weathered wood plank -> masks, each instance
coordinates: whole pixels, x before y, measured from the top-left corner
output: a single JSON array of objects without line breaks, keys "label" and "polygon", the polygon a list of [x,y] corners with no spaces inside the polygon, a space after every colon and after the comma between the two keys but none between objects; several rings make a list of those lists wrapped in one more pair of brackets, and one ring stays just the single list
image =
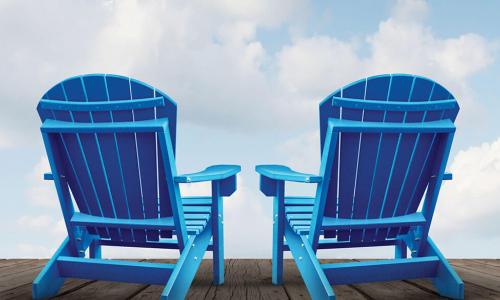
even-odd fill
[{"label": "weathered wood plank", "polygon": [[289,299],[289,298],[283,286],[277,286],[272,284],[272,265],[271,260],[267,259],[268,260],[259,259],[261,260],[256,260],[256,264],[260,280],[259,287],[260,292],[263,299]]},{"label": "weathered wood plank", "polygon": [[[278,293],[270,296],[267,290],[266,291],[260,290],[264,280],[260,274],[258,264],[258,260],[252,259],[244,259],[240,260],[231,259],[226,260],[225,277],[225,283],[221,286],[217,286],[213,294],[214,299],[288,299],[286,298],[278,298],[283,296],[283,293]],[[269,283],[265,284],[263,285],[269,285]],[[210,294],[206,296],[209,298]]]},{"label": "weathered wood plank", "polygon": [[[293,260],[285,259],[284,286],[275,286],[271,284],[271,261],[250,259],[240,260],[228,259],[225,265],[226,278],[224,286],[212,286],[212,260],[203,261],[186,298],[193,299],[310,299],[306,288]],[[401,281],[335,286],[334,289],[339,299],[436,299],[440,298],[437,294],[430,280],[417,280]],[[157,299],[163,290],[163,286],[151,286],[147,285],[73,279],[68,279],[61,289],[58,298],[67,299],[105,298],[118,299],[128,298],[139,299]],[[465,299],[500,299],[499,260],[477,260],[451,260],[451,263],[465,282]],[[47,260],[0,260],[0,299],[31,299],[31,282],[41,269]],[[321,260],[330,263],[340,262],[346,260]],[[157,262],[173,263],[173,260],[153,260]]]},{"label": "weathered wood plank", "polygon": [[500,259],[471,259],[470,261],[480,262],[481,263],[492,266],[499,267],[500,267]]},{"label": "weathered wood plank", "polygon": [[45,263],[47,261],[41,260],[33,260],[29,262],[29,263],[11,266],[1,269],[0,274],[0,293],[17,287],[21,285],[27,284],[32,282],[34,278]]},{"label": "weathered wood plank", "polygon": [[[465,282],[464,291],[464,295],[465,299],[500,299],[500,293],[478,286],[469,282]],[[424,289],[437,295],[437,292],[434,287],[430,279],[420,279],[416,280],[410,280],[406,282],[413,284],[418,287]]]},{"label": "weathered wood plank", "polygon": [[[284,287],[290,299],[310,299],[307,289],[304,284],[303,280],[297,268],[294,260],[290,259],[286,259],[284,262]],[[339,285],[334,287],[334,291],[338,299],[369,299],[350,285]],[[344,262],[347,260],[321,260],[321,263],[329,263]]]},{"label": "weathered wood plank", "polygon": [[452,265],[460,266],[461,267],[475,271],[487,274],[498,277],[500,277],[500,266],[495,266],[471,260],[459,259],[461,260],[452,260]]},{"label": "weathered wood plank", "polygon": [[[212,285],[212,278],[211,274],[212,266],[212,260],[204,260],[201,264],[191,287],[185,299],[204,299]],[[157,285],[151,285],[146,288],[135,295],[132,299],[137,300],[158,299],[160,296],[165,286]],[[156,262],[173,263],[176,261],[174,260],[152,260]]]},{"label": "weathered wood plank", "polygon": [[[452,265],[456,271],[465,283],[469,282],[481,287],[490,289],[497,292],[500,292],[500,281],[498,277],[488,274],[471,269],[467,268],[457,265],[455,261],[451,261]],[[466,284],[465,289],[468,288]]]},{"label": "weathered wood plank", "polygon": [[28,264],[35,260],[29,259],[2,259],[4,260],[0,260],[0,270],[5,267],[7,267],[17,265]]},{"label": "weathered wood plank", "polygon": [[[31,282],[2,292],[0,292],[0,299],[31,299],[32,289]],[[89,284],[95,281],[92,281],[77,279],[67,279],[64,284],[59,291],[59,295],[68,293],[83,287],[88,284]]]}]

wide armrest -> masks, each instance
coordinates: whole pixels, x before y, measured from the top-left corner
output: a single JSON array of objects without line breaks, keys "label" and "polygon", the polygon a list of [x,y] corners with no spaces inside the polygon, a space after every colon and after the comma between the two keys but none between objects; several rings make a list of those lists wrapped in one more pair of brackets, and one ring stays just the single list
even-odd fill
[{"label": "wide armrest", "polygon": [[308,183],[316,183],[321,182],[322,178],[321,176],[317,175],[310,174],[297,172],[292,170],[288,167],[280,165],[257,165],[255,169],[257,173],[261,174],[263,176],[276,180],[290,181]]},{"label": "wide armrest", "polygon": [[195,173],[184,174],[176,176],[175,179],[176,182],[181,183],[199,182],[206,181],[221,180],[226,179],[234,175],[235,175],[241,171],[241,167],[237,165],[215,165],[206,168],[205,170]]}]

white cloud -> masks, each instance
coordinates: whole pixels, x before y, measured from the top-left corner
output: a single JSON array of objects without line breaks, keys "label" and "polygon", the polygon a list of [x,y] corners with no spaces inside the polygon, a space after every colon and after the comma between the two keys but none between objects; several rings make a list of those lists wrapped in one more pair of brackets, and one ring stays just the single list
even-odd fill
[{"label": "white cloud", "polygon": [[[274,56],[268,53],[257,37],[259,28],[276,28],[308,13],[305,1],[197,1],[193,2],[124,0],[100,2],[64,2],[24,3],[20,1],[1,2],[0,11],[0,34],[5,42],[0,52],[5,61],[0,75],[2,106],[0,113],[0,148],[12,145],[29,144],[38,131],[39,122],[34,109],[41,94],[53,84],[70,75],[91,72],[124,73],[145,81],[170,94],[179,103],[179,119],[207,127],[217,126],[247,133],[280,129],[307,132],[276,147],[292,166],[302,171],[316,172],[319,160],[319,140],[317,131],[317,103],[333,89],[364,76],[384,72],[406,72],[426,75],[444,84],[458,97],[462,107],[461,122],[477,116],[480,109],[469,81],[472,76],[483,70],[493,62],[497,47],[480,35],[469,33],[443,39],[424,23],[429,6],[423,1],[398,1],[390,17],[380,23],[377,29],[362,40],[342,40],[330,35],[296,36]],[[226,239],[228,256],[269,256],[271,245],[271,211],[266,199],[255,189],[240,184],[238,192],[226,200]],[[29,189],[26,195],[34,207],[58,207],[53,183],[42,181],[42,173],[50,170],[43,156],[27,179]],[[209,194],[210,186],[191,186],[183,187],[183,192]],[[19,246],[24,252],[43,250],[24,245]],[[19,222],[29,227],[32,222],[20,217]],[[38,223],[50,222],[38,216]]]},{"label": "white cloud", "polygon": [[[391,17],[381,22],[375,32],[365,37],[366,43],[360,46],[357,40],[343,41],[331,36],[297,37],[290,46],[283,48],[278,57],[279,78],[286,89],[291,92],[300,94],[301,100],[314,99],[316,103],[335,89],[343,85],[368,75],[387,73],[412,73],[427,76],[446,86],[458,99],[463,109],[460,116],[462,121],[469,121],[477,117],[483,110],[480,102],[476,101],[468,80],[471,76],[493,63],[498,47],[496,43],[490,42],[478,34],[467,33],[451,38],[440,38],[423,22],[428,9],[426,1],[398,1]],[[358,50],[361,46],[369,49],[361,54]]]},{"label": "white cloud", "polygon": [[33,170],[28,174],[27,178],[28,188],[26,192],[27,196],[30,201],[34,206],[45,207],[59,207],[58,203],[58,199],[53,181],[46,181],[43,179],[44,173],[50,173],[50,166],[48,160],[46,156],[42,156],[33,168]]},{"label": "white cloud", "polygon": [[[246,186],[244,179],[238,174],[237,183],[237,189],[234,194],[229,197],[225,197],[223,201],[224,217],[224,228],[225,250],[226,257],[241,258],[269,257],[271,253],[272,239],[272,210],[269,210],[273,205],[265,205],[265,203],[271,204],[272,199],[268,199],[262,195],[254,188]],[[181,184],[181,194],[184,196],[207,196],[211,195],[211,188],[209,183]]]},{"label": "white cloud", "polygon": [[[437,208],[438,217],[434,221],[433,228],[437,235],[441,237],[462,239],[466,236],[485,238],[500,237],[498,230],[498,216],[500,212],[500,184],[500,138],[492,142],[479,145],[458,152],[449,166],[449,170],[453,173],[453,181],[444,183]],[[451,236],[450,232],[459,233]]]}]

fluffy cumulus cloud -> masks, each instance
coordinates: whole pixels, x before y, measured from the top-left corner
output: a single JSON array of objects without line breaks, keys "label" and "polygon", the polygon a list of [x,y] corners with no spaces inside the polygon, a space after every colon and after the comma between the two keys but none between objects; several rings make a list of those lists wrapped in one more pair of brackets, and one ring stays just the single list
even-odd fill
[{"label": "fluffy cumulus cloud", "polygon": [[[0,56],[4,58],[0,75],[0,96],[2,103],[0,114],[0,149],[30,144],[39,124],[34,109],[38,98],[53,84],[73,74],[99,72],[127,74],[147,82],[171,95],[179,104],[180,119],[208,128],[213,127],[226,128],[252,137],[269,130],[294,131],[300,134],[274,148],[280,157],[290,157],[286,162],[298,169],[315,173],[319,164],[319,135],[317,131],[317,103],[333,89],[364,76],[378,73],[409,72],[428,76],[444,84],[459,98],[463,108],[460,123],[474,118],[482,109],[470,84],[471,78],[493,62],[498,48],[479,34],[467,33],[452,37],[441,38],[425,22],[429,7],[425,1],[396,1],[390,16],[369,34],[349,40],[340,39],[332,35],[296,35],[290,30],[291,40],[274,53],[268,51],[257,35],[260,29],[292,28],[291,23],[308,14],[308,0],[278,1],[169,1],[55,1],[43,3],[7,0],[0,3],[0,35],[4,42],[0,48]],[[494,206],[494,195],[499,193],[494,185],[497,167],[495,152],[499,141],[460,152],[451,165],[457,181],[444,189],[445,197],[440,212],[450,211],[449,215],[436,221],[437,233],[461,221],[479,224],[490,217],[487,206],[473,207],[467,198],[486,199],[490,206]],[[228,256],[250,257],[270,255],[271,212],[255,189],[248,186],[249,178],[242,177],[236,194],[226,201],[226,243]],[[43,156],[26,179],[28,189],[24,192],[32,207],[54,209],[58,203],[52,183],[41,181],[41,174],[49,169]],[[18,225],[26,230],[34,226],[56,227],[63,223],[51,215],[19,216]],[[182,188],[185,193],[210,193],[210,186],[192,186]],[[27,255],[31,251],[48,252],[35,245],[19,244],[18,250]],[[130,257],[130,252],[116,252],[110,255]],[[447,207],[459,203],[463,208]],[[473,230],[464,225],[464,231]]]},{"label": "fluffy cumulus cloud", "polygon": [[[482,249],[473,249],[475,242],[480,241],[484,246],[489,245],[493,247],[500,241],[500,236],[498,232],[498,216],[500,212],[500,204],[498,200],[500,192],[500,139],[472,147],[458,152],[449,165],[449,169],[453,174],[453,181],[445,183],[438,203],[436,213],[439,217],[435,218],[431,233],[447,245],[447,252],[453,255],[471,256],[476,257],[495,256],[495,254],[488,251],[487,247],[479,247]],[[454,246],[464,243],[464,239],[470,240],[464,246],[468,251],[460,251]]]}]

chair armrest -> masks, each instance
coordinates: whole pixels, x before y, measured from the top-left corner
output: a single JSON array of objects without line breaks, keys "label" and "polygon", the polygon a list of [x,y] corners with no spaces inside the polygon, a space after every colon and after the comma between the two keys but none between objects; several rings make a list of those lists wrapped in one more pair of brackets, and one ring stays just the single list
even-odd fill
[{"label": "chair armrest", "polygon": [[[442,181],[443,179],[443,181],[446,180],[452,180],[453,178],[452,173],[445,172],[443,175]],[[435,178],[438,176],[436,175],[432,175],[431,178]]]},{"label": "chair armrest", "polygon": [[184,174],[175,176],[174,180],[179,183],[201,182],[206,181],[223,180],[235,175],[241,171],[241,167],[237,165],[216,165],[205,168],[205,170],[195,173]]},{"label": "chair armrest", "polygon": [[280,165],[256,165],[256,172],[263,176],[276,180],[289,181],[307,183],[317,183],[321,182],[322,178],[321,176],[317,175],[310,174],[297,172],[292,170],[288,167]]},{"label": "chair armrest", "polygon": [[321,182],[322,178],[321,176],[297,172],[292,170],[288,167],[280,165],[257,165],[255,169],[260,175],[260,190],[267,196],[277,196],[279,186],[283,185],[285,181],[289,181],[305,183],[317,183]]},{"label": "chair armrest", "polygon": [[52,180],[54,179],[52,173],[44,173],[43,178],[45,180]]}]

